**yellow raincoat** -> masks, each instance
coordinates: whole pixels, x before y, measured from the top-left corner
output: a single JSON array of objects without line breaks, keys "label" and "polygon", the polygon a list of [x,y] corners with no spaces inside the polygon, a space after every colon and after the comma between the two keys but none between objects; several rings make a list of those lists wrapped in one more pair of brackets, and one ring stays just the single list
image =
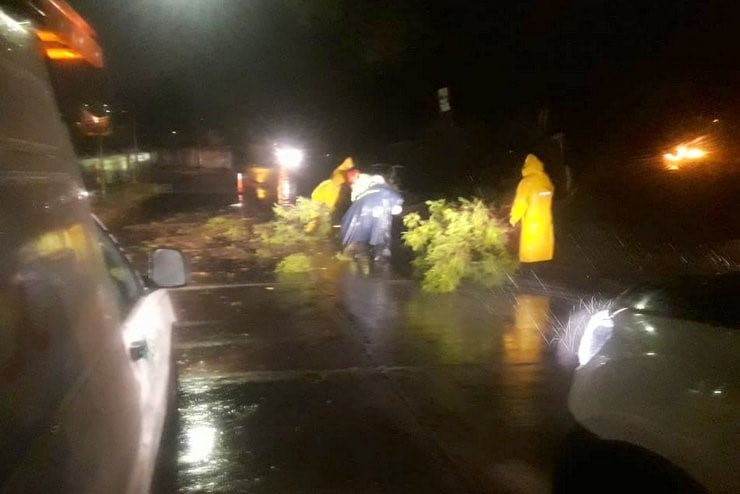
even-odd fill
[{"label": "yellow raincoat", "polygon": [[332,173],[331,178],[323,181],[314,189],[311,195],[312,200],[326,204],[329,209],[333,211],[340,195],[342,186],[346,181],[346,172],[355,167],[352,158],[347,157]]},{"label": "yellow raincoat", "polygon": [[522,221],[519,251],[519,260],[524,263],[547,261],[553,259],[554,245],[554,236],[551,209],[554,189],[552,182],[544,171],[544,165],[535,155],[529,154],[526,159],[522,171],[523,177],[518,186],[510,217],[510,222],[512,226]]}]

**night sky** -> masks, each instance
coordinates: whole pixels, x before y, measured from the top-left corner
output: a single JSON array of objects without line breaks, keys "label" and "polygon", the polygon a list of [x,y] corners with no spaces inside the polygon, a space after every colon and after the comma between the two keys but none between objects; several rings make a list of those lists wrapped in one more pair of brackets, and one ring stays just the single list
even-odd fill
[{"label": "night sky", "polygon": [[234,145],[276,138],[292,138],[310,147],[340,152],[413,139],[438,118],[435,91],[440,86],[450,86],[455,120],[461,125],[476,121],[494,130],[547,106],[554,123],[583,145],[594,139],[617,135],[627,138],[677,115],[712,115],[737,109],[738,59],[737,2],[687,1],[549,0],[508,1],[384,0],[69,0],[96,28],[107,59],[103,97],[136,113],[145,141],[162,145],[170,131],[177,129],[181,139],[194,140],[207,129],[215,129]]}]

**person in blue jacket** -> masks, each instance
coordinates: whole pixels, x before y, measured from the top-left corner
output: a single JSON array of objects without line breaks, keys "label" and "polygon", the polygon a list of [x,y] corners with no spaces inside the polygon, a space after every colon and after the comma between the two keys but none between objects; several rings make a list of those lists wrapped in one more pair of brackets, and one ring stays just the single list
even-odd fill
[{"label": "person in blue jacket", "polygon": [[370,178],[366,189],[357,193],[352,204],[343,217],[340,232],[340,236],[344,252],[352,256],[361,255],[366,253],[370,255],[375,263],[384,264],[390,259],[391,232],[393,221],[393,216],[401,214],[403,199],[400,193],[386,182],[382,176],[375,175]]}]

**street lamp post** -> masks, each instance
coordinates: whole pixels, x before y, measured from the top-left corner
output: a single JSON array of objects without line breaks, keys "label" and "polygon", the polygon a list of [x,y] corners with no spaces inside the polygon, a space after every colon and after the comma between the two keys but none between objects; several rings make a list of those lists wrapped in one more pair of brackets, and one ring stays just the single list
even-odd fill
[{"label": "street lamp post", "polygon": [[[133,111],[125,110],[121,110],[121,115],[127,115],[129,123],[131,127],[131,143],[132,147],[129,153],[127,151],[127,162],[129,166],[131,182],[138,183],[139,173],[139,149],[138,132],[136,115]],[[131,163],[131,156],[134,155],[133,163]]]},{"label": "street lamp post", "polygon": [[77,125],[84,135],[97,138],[98,150],[98,158],[96,168],[96,176],[99,183],[101,195],[105,195],[107,187],[103,162],[103,138],[111,134],[112,130],[111,125],[110,111],[107,105],[103,105],[104,114],[100,116],[92,114],[89,109],[89,105],[84,105],[81,111],[81,118]]}]

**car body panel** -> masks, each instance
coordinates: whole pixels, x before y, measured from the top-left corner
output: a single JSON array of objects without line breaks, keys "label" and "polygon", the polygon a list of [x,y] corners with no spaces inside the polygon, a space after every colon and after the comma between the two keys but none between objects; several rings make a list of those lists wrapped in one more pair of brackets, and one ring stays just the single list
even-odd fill
[{"label": "car body panel", "polygon": [[124,345],[128,348],[135,342],[145,342],[147,352],[143,358],[130,362],[133,374],[139,385],[139,399],[141,422],[140,440],[136,466],[128,492],[145,492],[149,490],[155,467],[168,404],[171,369],[171,329],[176,319],[169,292],[165,290],[156,290],[143,298],[138,302],[125,322],[123,334]]},{"label": "car body panel", "polygon": [[[147,492],[166,408],[171,324],[174,318],[166,290],[148,293],[142,285],[130,307],[121,305],[119,289],[107,265],[103,244],[107,234],[94,222],[67,131],[60,116],[34,34],[0,11],[0,189],[0,361],[0,492]],[[128,343],[134,335],[143,337],[154,351],[135,362],[130,359]]]},{"label": "car body panel", "polygon": [[738,332],[728,328],[674,318],[623,311],[614,318],[615,325],[612,336],[595,356],[576,371],[569,399],[570,410],[581,425],[603,439],[624,442],[649,450],[667,459],[714,492],[740,492],[740,420],[736,412],[740,409],[740,381]]}]

